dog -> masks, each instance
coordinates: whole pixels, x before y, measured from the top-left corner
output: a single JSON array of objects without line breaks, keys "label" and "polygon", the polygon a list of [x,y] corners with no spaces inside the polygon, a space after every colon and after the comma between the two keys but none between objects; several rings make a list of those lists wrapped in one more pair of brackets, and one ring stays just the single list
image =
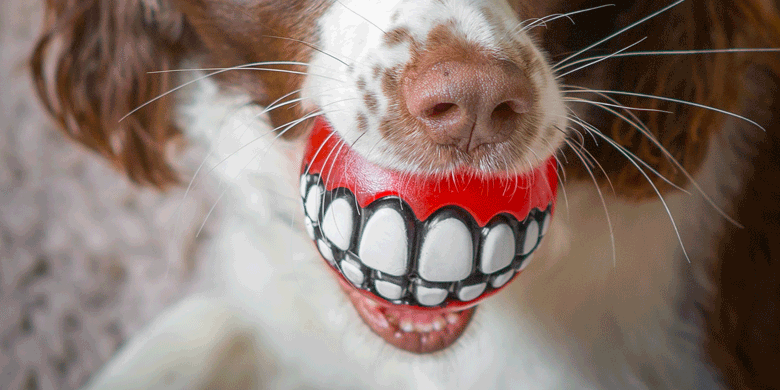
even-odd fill
[{"label": "dog", "polygon": [[[171,165],[181,140],[206,145],[211,151],[191,183],[220,187],[223,215],[210,263],[202,265],[203,288],[172,307],[133,338],[87,383],[86,389],[311,388],[780,388],[773,372],[778,357],[780,274],[778,264],[778,127],[780,71],[780,4],[775,0],[643,2],[503,0],[194,0],[47,0],[46,27],[30,62],[41,101],[68,136],[104,157],[136,183],[164,188],[187,184]],[[489,174],[526,172],[551,157],[557,160],[561,184],[555,217],[531,264],[505,289],[481,304],[463,333],[431,352],[394,346],[363,321],[305,233],[298,186],[304,141],[317,120],[325,120],[350,148],[373,163],[396,171],[445,176],[460,166]],[[404,336],[421,340],[437,323],[402,324],[385,317]]]}]

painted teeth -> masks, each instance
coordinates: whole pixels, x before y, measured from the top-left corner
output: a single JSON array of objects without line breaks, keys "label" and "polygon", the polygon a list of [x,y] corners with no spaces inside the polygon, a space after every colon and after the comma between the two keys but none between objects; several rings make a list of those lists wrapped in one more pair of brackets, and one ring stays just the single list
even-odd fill
[{"label": "painted teeth", "polygon": [[335,264],[335,261],[333,253],[329,246],[322,240],[317,240],[317,245],[319,250],[321,254],[326,260],[332,264]]},{"label": "painted teeth", "polygon": [[539,223],[535,220],[531,220],[526,229],[523,247],[522,255],[528,255],[534,250],[539,239]]},{"label": "painted teeth", "polygon": [[403,294],[403,288],[400,286],[386,281],[380,280],[375,280],[374,284],[375,288],[379,295],[389,300],[398,300],[402,298]]},{"label": "painted teeth", "polygon": [[480,283],[475,285],[463,286],[458,292],[458,298],[462,301],[467,302],[475,299],[481,295],[485,290],[488,284],[484,283]]},{"label": "painted teeth", "polygon": [[322,224],[323,235],[340,249],[345,251],[349,249],[353,231],[354,219],[354,213],[351,205],[345,198],[338,198],[332,202],[325,214]]},{"label": "painted teeth", "polygon": [[358,206],[353,194],[344,187],[325,191],[318,175],[303,175],[301,179],[301,191],[306,217],[304,222],[307,232],[315,241],[322,256],[352,284],[395,303],[428,306],[439,306],[450,300],[469,302],[503,286],[530,263],[534,251],[549,227],[551,219],[551,205],[544,210],[533,209],[522,222],[507,214],[498,215],[484,227],[480,227],[468,213],[457,207],[449,206],[437,211],[425,221],[418,221],[404,202],[396,197],[381,198],[364,208]]},{"label": "painted teeth", "polygon": [[306,213],[313,222],[318,222],[319,218],[320,208],[323,192],[322,188],[318,184],[310,187],[307,193],[306,197],[304,201],[304,205]]},{"label": "painted teeth", "polygon": [[351,261],[347,260],[343,260],[341,263],[341,268],[343,273],[347,279],[351,282],[357,287],[361,287],[365,280],[365,276],[358,265]]},{"label": "painted teeth", "polygon": [[432,223],[423,241],[419,259],[419,274],[423,279],[433,282],[442,282],[463,280],[471,274],[473,261],[473,247],[471,231],[464,223],[455,218],[448,218]]},{"label": "painted teeth", "polygon": [[510,270],[502,274],[497,275],[492,278],[491,284],[493,288],[499,288],[506,284],[509,280],[514,274],[514,270]]},{"label": "painted teeth", "polygon": [[503,223],[493,227],[486,236],[483,245],[481,257],[480,268],[483,273],[493,273],[509,266],[515,257],[515,251],[516,243],[513,231],[508,225]]},{"label": "painted teeth", "polygon": [[439,288],[430,288],[426,287],[418,286],[415,292],[415,297],[419,303],[425,306],[436,306],[444,302],[448,294],[447,290]]},{"label": "painted teeth", "polygon": [[369,267],[387,274],[397,276],[405,275],[409,261],[408,250],[409,246],[408,235],[403,217],[396,211],[390,208],[382,208],[370,217],[363,230],[359,248],[359,256],[363,263]]}]

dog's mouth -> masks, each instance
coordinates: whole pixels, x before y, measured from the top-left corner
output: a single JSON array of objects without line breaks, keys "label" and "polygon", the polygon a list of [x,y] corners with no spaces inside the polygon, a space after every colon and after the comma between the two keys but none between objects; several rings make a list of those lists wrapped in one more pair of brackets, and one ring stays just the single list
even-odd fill
[{"label": "dog's mouth", "polygon": [[496,293],[525,269],[550,224],[557,185],[556,165],[551,161],[526,174],[485,177],[473,172],[456,172],[444,179],[427,175],[387,170],[369,162],[346,145],[322,118],[316,121],[304,159],[301,186],[306,228],[322,256],[336,273],[341,285],[365,323],[388,343],[410,352],[425,353],[438,351],[454,343],[467,327],[478,303]]}]

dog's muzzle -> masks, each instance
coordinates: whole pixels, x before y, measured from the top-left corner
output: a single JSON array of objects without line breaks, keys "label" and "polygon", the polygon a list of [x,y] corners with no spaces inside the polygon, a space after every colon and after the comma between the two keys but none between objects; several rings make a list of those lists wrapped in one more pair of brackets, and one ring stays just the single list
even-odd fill
[{"label": "dog's muzzle", "polygon": [[304,206],[306,228],[322,256],[336,271],[360,291],[396,304],[429,307],[469,307],[491,295],[504,286],[527,266],[550,224],[557,190],[556,164],[552,158],[532,171],[518,176],[469,172],[458,172],[442,177],[389,170],[371,163],[351,149],[330,127],[324,119],[319,118],[314,127],[304,157],[301,180],[301,194]]}]

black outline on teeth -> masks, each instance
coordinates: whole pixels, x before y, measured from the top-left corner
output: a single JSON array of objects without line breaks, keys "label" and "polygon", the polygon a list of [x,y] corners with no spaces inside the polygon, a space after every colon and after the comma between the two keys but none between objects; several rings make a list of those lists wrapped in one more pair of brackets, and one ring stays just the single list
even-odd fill
[{"label": "black outline on teeth", "polygon": [[[533,255],[544,236],[543,226],[546,213],[551,213],[552,202],[543,210],[533,208],[521,223],[513,216],[501,213],[492,218],[484,227],[480,227],[468,212],[458,206],[446,206],[436,211],[426,221],[419,221],[413,214],[407,203],[397,196],[390,196],[378,199],[364,208],[359,208],[352,191],[342,186],[326,192],[318,174],[303,174],[300,182],[305,185],[305,191],[301,189],[306,224],[312,224],[313,238],[319,252],[325,258],[317,243],[322,242],[333,254],[334,262],[326,261],[356,287],[369,292],[391,303],[429,307],[442,307],[453,300],[461,302],[457,295],[462,287],[486,283],[484,291],[471,301],[506,285],[494,288],[491,283],[498,277],[511,270],[513,276],[522,267],[525,260]],[[455,217],[465,224],[472,233],[472,274],[465,279],[454,282],[430,282],[423,279],[417,274],[418,258],[412,254],[419,253],[422,239],[413,233],[419,229],[427,230],[428,226],[440,220]],[[360,237],[356,232],[362,233],[369,218],[378,210],[388,207],[401,214],[406,224],[408,248],[407,257],[407,273],[403,276],[393,276],[368,267],[361,262],[357,254]],[[509,266],[489,274],[482,273],[479,266],[482,245],[491,228],[502,223],[509,225],[515,234],[515,257]],[[321,227],[326,211],[334,200],[343,197],[353,207],[353,230],[348,251],[344,251],[338,248],[325,237]],[[447,297],[441,304],[434,306],[420,304],[414,295],[415,286],[444,289],[448,291]],[[306,197],[312,185],[319,186],[323,194],[318,211],[319,217],[316,223],[309,217],[305,207]],[[525,226],[531,218],[535,219],[539,228],[539,237],[533,249],[526,255],[522,255],[525,238]],[[387,299],[377,291],[373,284],[375,280],[387,281],[401,287],[401,298],[394,300]],[[363,275],[363,281],[359,286],[348,278],[341,265],[341,261],[348,261],[359,267]]]}]

